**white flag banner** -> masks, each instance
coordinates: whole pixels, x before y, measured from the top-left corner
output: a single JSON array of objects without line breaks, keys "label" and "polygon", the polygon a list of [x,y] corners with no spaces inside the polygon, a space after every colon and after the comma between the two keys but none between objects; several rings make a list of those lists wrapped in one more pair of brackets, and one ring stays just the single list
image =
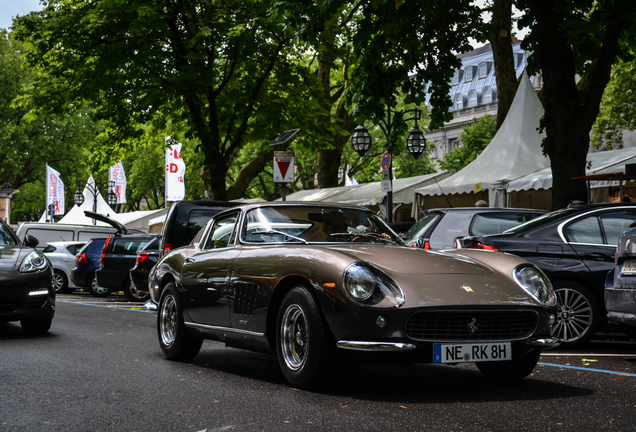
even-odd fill
[{"label": "white flag banner", "polygon": [[184,180],[186,168],[185,164],[180,154],[181,150],[182,144],[178,143],[173,145],[166,149],[165,158],[166,171],[165,172],[165,201],[176,201],[183,200],[185,196],[185,185]]},{"label": "white flag banner", "polygon": [[126,187],[127,183],[123,165],[122,165],[121,161],[114,165],[109,168],[109,181],[114,181],[114,192],[117,197],[117,204],[126,203]]},{"label": "white flag banner", "polygon": [[64,195],[64,185],[60,177],[60,173],[47,165],[46,166],[46,189],[47,193],[46,206],[46,211],[48,216],[49,205],[53,205],[53,215],[63,215],[65,206]]}]

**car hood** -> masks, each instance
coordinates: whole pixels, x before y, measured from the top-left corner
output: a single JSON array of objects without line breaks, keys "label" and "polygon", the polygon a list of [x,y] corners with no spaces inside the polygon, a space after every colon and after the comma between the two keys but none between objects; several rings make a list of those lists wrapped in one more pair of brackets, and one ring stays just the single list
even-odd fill
[{"label": "car hood", "polygon": [[12,270],[17,268],[20,264],[25,256],[32,252],[33,248],[28,247],[20,245],[0,245],[0,271]]},{"label": "car hood", "polygon": [[527,261],[513,255],[500,253],[467,253],[466,255],[454,250],[450,252],[432,251],[414,248],[373,245],[365,247],[343,245],[329,248],[357,260],[366,261],[376,266],[392,277],[405,292],[406,301],[405,307],[420,307],[489,306],[542,306],[539,302],[522,289],[514,280],[512,276],[513,268]]}]

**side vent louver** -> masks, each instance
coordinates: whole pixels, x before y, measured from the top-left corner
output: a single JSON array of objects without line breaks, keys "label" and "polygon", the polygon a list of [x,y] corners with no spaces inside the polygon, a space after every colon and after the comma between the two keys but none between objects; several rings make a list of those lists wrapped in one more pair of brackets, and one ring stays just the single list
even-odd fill
[{"label": "side vent louver", "polygon": [[240,283],[235,286],[235,298],[233,312],[234,314],[243,315],[252,315],[255,307],[257,294],[257,285],[250,283]]}]

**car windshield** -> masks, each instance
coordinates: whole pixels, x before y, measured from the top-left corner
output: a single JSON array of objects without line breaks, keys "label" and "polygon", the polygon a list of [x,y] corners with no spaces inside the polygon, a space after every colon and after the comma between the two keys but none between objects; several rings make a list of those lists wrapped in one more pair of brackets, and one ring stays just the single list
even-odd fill
[{"label": "car windshield", "polygon": [[246,214],[241,239],[248,243],[278,243],[283,242],[306,243],[339,242],[343,243],[354,242],[367,242],[405,245],[403,241],[377,216],[372,212],[360,209],[323,206],[289,206],[260,207],[251,210]]},{"label": "car windshield", "polygon": [[418,221],[404,234],[404,238],[409,239],[423,238],[427,238],[430,234],[430,230],[444,214],[440,212],[433,212],[427,214]]},{"label": "car windshield", "polygon": [[11,232],[10,232],[8,227],[3,224],[0,224],[0,245],[16,245],[17,243],[14,237]]}]

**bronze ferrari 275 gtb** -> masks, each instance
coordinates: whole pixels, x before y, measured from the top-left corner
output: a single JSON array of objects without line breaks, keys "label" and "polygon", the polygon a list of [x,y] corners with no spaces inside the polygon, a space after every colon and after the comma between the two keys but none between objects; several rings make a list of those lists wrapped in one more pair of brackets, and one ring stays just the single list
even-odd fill
[{"label": "bronze ferrari 275 gtb", "polygon": [[535,265],[513,255],[475,250],[431,251],[409,247],[374,213],[362,207],[330,204],[277,202],[245,205],[231,208],[214,216],[188,246],[176,249],[163,257],[153,269],[149,278],[151,298],[158,308],[157,331],[161,348],[168,359],[189,361],[199,353],[203,339],[221,341],[230,346],[275,353],[286,380],[293,386],[308,386],[330,371],[338,360],[350,353],[368,362],[392,360],[403,362],[453,364],[473,361],[485,376],[500,380],[522,379],[531,373],[538,361],[542,349],[558,346],[559,340],[550,336],[556,313],[556,300],[550,281]]}]

